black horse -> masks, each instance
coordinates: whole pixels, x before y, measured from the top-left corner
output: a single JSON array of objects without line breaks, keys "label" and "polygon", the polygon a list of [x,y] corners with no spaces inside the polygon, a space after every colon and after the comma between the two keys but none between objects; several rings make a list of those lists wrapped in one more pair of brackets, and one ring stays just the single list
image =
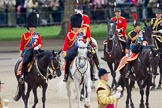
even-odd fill
[{"label": "black horse", "polygon": [[131,108],[134,108],[134,106],[131,95],[132,87],[133,87],[135,82],[133,81],[132,80],[129,84],[129,79],[127,78],[125,78],[126,73],[129,71],[133,72],[133,74],[138,85],[140,89],[141,98],[140,103],[141,101],[139,108],[144,108],[144,101],[143,97],[144,93],[144,89],[146,88],[146,108],[149,108],[149,99],[150,87],[152,83],[152,75],[151,75],[152,73],[147,70],[148,68],[148,64],[146,63],[152,63],[151,61],[152,57],[151,57],[152,55],[151,50],[148,48],[144,49],[140,52],[140,53],[138,57],[138,58],[133,61],[129,62],[125,65],[125,67],[120,70],[121,75],[124,80],[126,87],[127,91],[126,108],[129,108],[129,99],[130,101]]},{"label": "black horse", "polygon": [[[108,23],[108,30],[107,39],[104,44],[105,44],[104,47],[104,52],[105,58],[109,68],[110,68],[111,74],[113,78],[113,79],[111,87],[112,89],[117,83],[115,79],[116,75],[115,71],[117,68],[119,64],[120,60],[122,57],[124,52],[122,48],[122,46],[119,39],[116,29],[116,22],[115,22],[111,20],[109,20]],[[113,65],[114,63],[114,67]]]},{"label": "black horse", "polygon": [[[144,33],[146,34],[144,34],[146,38],[149,43],[149,44],[152,48],[151,49],[154,56],[153,58],[155,62],[154,62],[153,66],[154,64],[156,66],[154,71],[158,72],[157,71],[157,67],[159,66],[160,70],[160,76],[159,83],[157,87],[157,89],[161,89],[162,79],[162,59],[160,59],[160,55],[161,51],[159,50],[162,50],[162,49],[154,51],[155,47],[154,38],[152,37],[153,31],[151,27],[152,26],[147,26],[146,22],[145,24],[146,28],[145,26],[145,31],[148,31]],[[156,76],[153,76],[153,82],[151,90],[154,90],[156,85],[155,82]]]},{"label": "black horse", "polygon": [[38,87],[42,87],[42,96],[43,108],[45,108],[46,95],[46,91],[48,86],[47,80],[50,78],[51,79],[54,77],[58,76],[58,78],[61,74],[60,65],[60,60],[58,56],[57,52],[53,51],[46,51],[39,53],[35,54],[34,58],[33,59],[33,65],[30,71],[25,76],[25,81],[27,84],[27,91],[25,95],[25,83],[23,83],[23,84],[19,82],[20,75],[17,75],[18,68],[20,63],[21,63],[21,60],[18,60],[15,66],[15,70],[14,68],[16,79],[17,77],[18,85],[18,90],[17,94],[14,98],[15,101],[18,101],[22,96],[22,98],[24,102],[25,108],[29,107],[28,106],[28,100],[30,93],[31,89],[33,91],[34,97],[34,106],[33,104],[32,108],[35,108],[37,103],[38,103],[37,90]]}]

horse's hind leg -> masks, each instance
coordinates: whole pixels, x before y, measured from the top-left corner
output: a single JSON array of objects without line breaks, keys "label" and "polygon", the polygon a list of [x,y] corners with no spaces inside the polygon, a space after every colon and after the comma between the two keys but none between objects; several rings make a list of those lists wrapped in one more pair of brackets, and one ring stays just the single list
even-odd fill
[{"label": "horse's hind leg", "polygon": [[33,104],[32,108],[36,108],[36,104],[38,103],[37,91],[37,87],[35,87],[33,88],[34,100],[34,106]]},{"label": "horse's hind leg", "polygon": [[45,108],[46,95],[47,86],[48,86],[46,82],[45,85],[43,87],[42,96],[43,108]]},{"label": "horse's hind leg", "polygon": [[71,101],[71,94],[70,87],[70,83],[71,82],[67,81],[66,86],[68,99],[69,101],[69,108],[72,108]]},{"label": "horse's hind leg", "polygon": [[146,108],[150,108],[149,105],[149,99],[150,89],[150,85],[148,84],[146,88]]}]

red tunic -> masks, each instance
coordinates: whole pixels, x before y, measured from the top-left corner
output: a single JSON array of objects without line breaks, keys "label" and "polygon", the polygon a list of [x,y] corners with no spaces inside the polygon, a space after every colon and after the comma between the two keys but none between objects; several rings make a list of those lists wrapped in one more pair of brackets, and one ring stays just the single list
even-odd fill
[{"label": "red tunic", "polygon": [[[32,39],[33,35],[30,34],[29,32],[27,32],[22,35],[22,37],[21,36],[20,49],[19,50],[20,50],[20,54],[26,47],[35,47],[36,46],[39,45],[41,48],[43,44],[42,44],[42,40],[41,37],[39,33],[36,33],[37,35],[34,37],[35,38],[35,41],[33,43],[32,46],[27,46],[28,44],[31,40]],[[35,33],[34,34],[35,34]]]},{"label": "red tunic", "polygon": [[111,19],[111,20],[116,21],[117,25],[117,29],[121,29],[122,31],[119,33],[122,34],[124,37],[126,34],[126,29],[127,23],[125,18],[123,17],[118,17],[120,18],[114,17],[112,18]]},{"label": "red tunic", "polygon": [[68,32],[64,40],[63,51],[67,51],[68,49],[72,47],[78,36],[78,32],[77,34],[72,31],[70,32]]},{"label": "red tunic", "polygon": [[[82,14],[82,21],[83,19],[82,23],[81,28],[83,28],[85,32],[84,36],[85,35],[86,35],[88,39],[89,37],[89,40],[91,36],[90,27],[90,20],[88,16],[89,15]],[[71,23],[68,28],[68,32],[71,32],[72,30]]]}]

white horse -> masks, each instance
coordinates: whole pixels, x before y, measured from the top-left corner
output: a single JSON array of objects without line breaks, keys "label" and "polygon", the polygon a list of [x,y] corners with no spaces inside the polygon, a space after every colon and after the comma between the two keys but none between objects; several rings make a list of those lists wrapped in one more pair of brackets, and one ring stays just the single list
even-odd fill
[{"label": "white horse", "polygon": [[70,86],[73,81],[74,81],[75,87],[77,94],[77,98],[78,108],[81,108],[81,104],[80,100],[81,92],[80,94],[81,88],[83,86],[80,86],[84,83],[87,88],[86,91],[87,89],[87,95],[85,99],[85,105],[83,105],[87,108],[89,108],[90,104],[90,100],[91,86],[90,70],[90,66],[87,55],[88,51],[88,43],[89,42],[85,43],[81,40],[79,39],[77,40],[78,48],[78,53],[76,57],[74,59],[70,67],[71,78],[70,75],[66,84],[67,92],[67,93],[69,101],[69,108],[72,108],[71,101],[71,92],[70,88],[71,88]]}]

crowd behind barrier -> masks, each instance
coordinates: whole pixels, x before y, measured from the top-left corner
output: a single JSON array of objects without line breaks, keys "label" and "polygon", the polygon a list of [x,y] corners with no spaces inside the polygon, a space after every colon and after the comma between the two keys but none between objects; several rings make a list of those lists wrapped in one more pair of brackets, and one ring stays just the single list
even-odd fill
[{"label": "crowd behind barrier", "polygon": [[[26,23],[26,17],[28,13],[32,11],[36,11],[38,12],[40,17],[39,24],[42,25],[47,25],[60,24],[63,18],[64,8],[64,0],[0,0],[0,26],[24,26]],[[162,7],[162,0],[113,0],[83,0],[84,13],[88,15],[90,18],[92,23],[93,22],[100,22],[104,21],[108,18],[110,18],[114,16],[114,8],[119,7],[117,8],[121,8],[123,17],[127,18],[127,22],[128,21],[132,19],[132,10],[134,10],[135,9],[138,15],[138,19],[146,19],[148,20],[154,17],[154,12],[155,8],[160,7]]]}]

